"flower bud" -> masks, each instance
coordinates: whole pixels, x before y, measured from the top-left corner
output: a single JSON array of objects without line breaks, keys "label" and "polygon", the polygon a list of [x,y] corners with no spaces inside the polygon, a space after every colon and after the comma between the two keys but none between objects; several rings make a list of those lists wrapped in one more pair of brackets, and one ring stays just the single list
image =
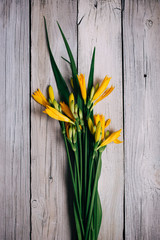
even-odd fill
[{"label": "flower bud", "polygon": [[98,142],[100,139],[102,129],[101,131],[102,128],[101,127],[101,122],[99,121],[96,128],[95,138],[95,142]]},{"label": "flower bud", "polygon": [[93,136],[96,131],[96,126],[93,126],[91,134],[92,132]]},{"label": "flower bud", "polygon": [[69,132],[69,138],[71,141],[72,143],[72,138],[73,132],[72,125],[69,129],[68,134]]},{"label": "flower bud", "polygon": [[88,127],[91,133],[92,133],[93,125],[93,123],[90,117],[88,120]]},{"label": "flower bud", "polygon": [[93,97],[95,92],[94,86],[93,86],[90,93],[90,98],[88,99],[92,100]]},{"label": "flower bud", "polygon": [[75,127],[73,127],[73,133],[72,131],[73,137],[73,143],[75,144],[77,141],[77,132]]},{"label": "flower bud", "polygon": [[81,109],[79,107],[79,116],[82,121],[83,118],[83,113]]},{"label": "flower bud", "polygon": [[73,78],[71,78],[70,82],[73,89],[74,89],[73,80]]},{"label": "flower bud", "polygon": [[78,105],[76,103],[74,107],[74,111],[77,115],[78,111]]},{"label": "flower bud", "polygon": [[51,85],[48,87],[49,97],[51,101],[52,103],[54,99],[54,94],[52,86]]},{"label": "flower bud", "polygon": [[69,107],[72,101],[73,101],[73,106],[74,104],[74,96],[72,92],[69,97]]},{"label": "flower bud", "polygon": [[105,139],[109,137],[110,134],[109,130],[107,130],[105,135]]},{"label": "flower bud", "polygon": [[59,111],[59,105],[55,99],[54,99],[52,103],[53,103],[55,109]]},{"label": "flower bud", "polygon": [[97,91],[99,87],[99,83],[97,83],[95,87],[95,94],[96,92]]},{"label": "flower bud", "polygon": [[73,99],[70,103],[70,109],[73,115],[74,113],[74,102]]}]

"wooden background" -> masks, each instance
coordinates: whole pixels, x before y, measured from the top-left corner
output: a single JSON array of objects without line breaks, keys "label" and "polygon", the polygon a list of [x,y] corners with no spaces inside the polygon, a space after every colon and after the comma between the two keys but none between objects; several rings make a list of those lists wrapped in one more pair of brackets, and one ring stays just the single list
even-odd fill
[{"label": "wooden background", "polygon": [[98,240],[160,240],[160,234],[160,1],[156,0],[61,0],[34,0],[30,1],[22,0],[0,0],[0,104],[1,108],[0,119],[0,240],[54,240],[71,240],[70,228],[67,175],[67,162],[63,142],[58,123],[42,113],[43,108],[31,99],[31,94],[38,86],[45,95],[47,85],[51,84],[54,88],[56,98],[58,99],[55,83],[50,64],[45,40],[43,16],[46,17],[51,45],[57,63],[61,70],[64,77],[68,83],[71,73],[67,65],[60,57],[68,57],[56,23],[58,20],[68,40],[78,65],[79,73],[85,73],[87,78],[89,69],[93,47],[96,46],[95,74],[95,82],[103,80],[106,74],[112,77],[112,83],[115,87],[114,92],[105,100],[96,107],[95,112],[105,113],[106,118],[112,118],[111,129],[123,128],[124,143],[118,146],[111,143],[103,154],[102,174],[99,183],[99,188],[103,211],[102,224]]}]

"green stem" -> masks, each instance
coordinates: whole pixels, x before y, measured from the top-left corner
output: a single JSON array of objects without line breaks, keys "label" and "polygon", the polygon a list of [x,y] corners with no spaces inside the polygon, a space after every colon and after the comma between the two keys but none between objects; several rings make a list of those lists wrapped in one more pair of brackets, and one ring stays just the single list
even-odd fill
[{"label": "green stem", "polygon": [[84,235],[84,228],[82,220],[80,208],[78,200],[77,192],[74,181],[74,177],[72,167],[70,156],[67,142],[66,135],[64,134],[63,133],[65,145],[67,154],[67,158],[68,158],[69,165],[71,176],[73,186],[74,190],[76,203],[78,211],[79,219],[80,219],[80,223],[83,235]]},{"label": "green stem", "polygon": [[99,169],[101,161],[100,162],[102,153],[100,151],[96,170],[95,178],[93,186],[93,190],[92,194],[90,207],[88,217],[86,232],[85,236],[85,240],[87,240],[90,227],[92,215],[94,203],[95,198],[96,188],[98,181]]},{"label": "green stem", "polygon": [[90,199],[91,189],[92,175],[93,165],[95,156],[95,152],[93,152],[93,156],[91,158],[91,162],[89,174],[88,189],[87,199],[86,208],[86,216],[87,218],[90,203]]},{"label": "green stem", "polygon": [[75,156],[76,168],[77,172],[78,184],[79,192],[78,190],[79,194],[79,198],[80,210],[81,208],[81,199],[82,193],[81,189],[80,174],[79,168],[78,157],[78,153],[77,148],[76,146],[76,151],[74,152]]},{"label": "green stem", "polygon": [[85,181],[84,179],[85,185],[85,199],[86,201],[87,187],[87,153],[88,141],[87,143],[88,137],[87,139],[88,135],[87,137],[88,133],[87,135],[88,131],[87,133],[88,130],[86,126],[85,131],[85,169],[84,167],[85,175]]}]

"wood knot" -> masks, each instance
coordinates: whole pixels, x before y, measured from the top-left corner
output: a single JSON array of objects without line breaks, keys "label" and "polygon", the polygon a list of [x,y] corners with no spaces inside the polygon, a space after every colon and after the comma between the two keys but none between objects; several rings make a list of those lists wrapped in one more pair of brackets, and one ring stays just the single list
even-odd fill
[{"label": "wood knot", "polygon": [[153,24],[153,21],[149,19],[147,19],[145,24],[149,30],[152,26]]}]

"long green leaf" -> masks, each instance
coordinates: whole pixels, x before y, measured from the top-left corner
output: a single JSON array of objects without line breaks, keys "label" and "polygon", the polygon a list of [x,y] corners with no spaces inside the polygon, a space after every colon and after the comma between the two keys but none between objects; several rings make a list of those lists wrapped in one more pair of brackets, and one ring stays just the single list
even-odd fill
[{"label": "long green leaf", "polygon": [[46,21],[45,17],[44,16],[44,21],[46,37],[47,45],[49,53],[50,59],[51,64],[52,68],[55,78],[57,86],[61,101],[63,101],[68,104],[69,104],[69,96],[70,94],[67,86],[58,68],[54,58],[51,50],[49,41],[47,28]]},{"label": "long green leaf", "polygon": [[93,85],[94,72],[94,68],[95,56],[95,46],[94,48],[91,62],[90,71],[88,83],[88,90],[87,91],[89,97],[90,93],[90,92]]},{"label": "long green leaf", "polygon": [[73,78],[73,82],[74,88],[76,94],[77,100],[77,102],[80,108],[83,109],[83,101],[81,95],[79,84],[77,76],[78,75],[78,71],[76,66],[74,58],[68,43],[64,34],[58,22],[57,23],[59,28],[63,39],[65,44],[66,49],[70,60],[70,64]]}]

